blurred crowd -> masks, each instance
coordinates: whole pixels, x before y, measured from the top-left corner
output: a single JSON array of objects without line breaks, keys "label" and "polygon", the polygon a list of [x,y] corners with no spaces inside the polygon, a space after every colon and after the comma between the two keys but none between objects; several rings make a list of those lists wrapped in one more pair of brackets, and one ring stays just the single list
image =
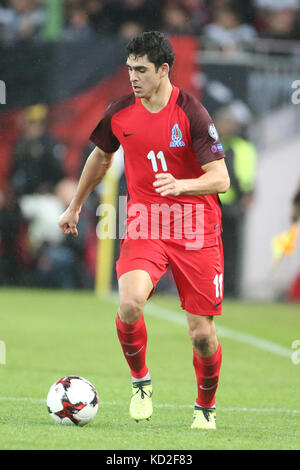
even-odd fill
[{"label": "blurred crowd", "polygon": [[[48,129],[48,110],[45,105],[37,104],[24,108],[19,122],[20,134],[14,148],[12,162],[7,185],[0,187],[0,284],[27,285],[50,288],[93,288],[97,244],[96,233],[96,210],[100,196],[93,192],[82,210],[79,225],[79,237],[63,236],[58,226],[58,219],[69,204],[77,186],[77,180],[67,176],[64,163],[65,147],[54,139]],[[88,153],[83,153],[82,167]]]},{"label": "blurred crowd", "polygon": [[263,0],[104,0],[0,0],[0,40],[8,45],[21,40],[42,40],[50,37],[65,41],[92,40],[102,35],[112,34],[122,36],[126,40],[143,30],[156,29],[172,34],[190,34],[200,36],[205,47],[225,49],[250,47],[256,38],[288,40],[300,40],[299,13],[299,0],[283,0],[277,1]]}]

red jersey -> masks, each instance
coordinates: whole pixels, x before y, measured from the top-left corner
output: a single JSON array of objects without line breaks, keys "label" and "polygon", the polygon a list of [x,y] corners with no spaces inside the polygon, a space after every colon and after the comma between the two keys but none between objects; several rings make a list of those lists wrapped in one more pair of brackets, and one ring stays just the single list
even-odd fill
[{"label": "red jersey", "polygon": [[[155,192],[153,185],[156,173],[168,172],[178,179],[190,179],[200,177],[204,172],[201,167],[208,163],[225,157],[217,132],[210,116],[201,103],[192,95],[174,86],[168,103],[160,112],[153,113],[146,109],[139,98],[133,93],[114,102],[108,107],[103,117],[91,135],[91,141],[106,153],[114,153],[122,144],[125,158],[125,170],[129,199],[127,206],[127,225],[135,219],[139,210],[139,221],[144,206],[149,212],[142,217],[148,217],[148,224],[139,230],[142,238],[168,238],[161,231],[175,239],[192,239],[195,232],[202,231],[203,235],[202,246],[207,246],[217,239],[221,230],[221,211],[218,195],[192,196],[188,195],[170,196],[163,196]],[[159,228],[155,225],[156,216],[162,214],[162,207],[169,208],[170,223],[168,232],[166,220],[159,219]]]}]

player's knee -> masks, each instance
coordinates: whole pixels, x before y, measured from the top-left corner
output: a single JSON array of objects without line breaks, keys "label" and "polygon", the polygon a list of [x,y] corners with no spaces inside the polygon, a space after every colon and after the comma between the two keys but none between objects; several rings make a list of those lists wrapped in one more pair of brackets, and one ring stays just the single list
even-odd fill
[{"label": "player's knee", "polygon": [[191,340],[194,347],[197,351],[203,355],[207,353],[210,348],[211,344],[211,336],[209,332],[200,332],[196,330],[192,332],[191,336]]},{"label": "player's knee", "polygon": [[191,341],[194,347],[201,356],[210,355],[211,351],[215,349],[217,342],[215,327],[213,317],[209,316],[198,317],[194,316],[188,316],[188,330]]},{"label": "player's knee", "polygon": [[189,335],[192,343],[195,349],[202,355],[206,355],[211,348],[213,342],[215,338],[215,335],[213,330],[208,323],[206,327],[203,325],[195,327],[189,327]]},{"label": "player's knee", "polygon": [[118,314],[119,314],[120,319],[125,323],[131,324],[137,321],[143,313],[143,310],[144,304],[143,300],[138,298],[139,297],[129,297],[125,299],[121,299],[119,310]]}]

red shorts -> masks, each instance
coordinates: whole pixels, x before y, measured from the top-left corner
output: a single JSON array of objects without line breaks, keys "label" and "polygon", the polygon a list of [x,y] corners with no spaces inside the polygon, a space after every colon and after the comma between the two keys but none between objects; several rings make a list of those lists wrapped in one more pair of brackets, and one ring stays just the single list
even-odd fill
[{"label": "red shorts", "polygon": [[181,307],[189,313],[201,315],[221,315],[222,311],[223,287],[223,275],[224,269],[222,241],[220,236],[210,245],[197,250],[186,250],[184,245],[178,243],[174,240],[132,239],[128,238],[122,239],[120,256],[116,264],[117,275],[118,279],[123,274],[132,270],[140,269],[148,272],[153,282],[153,290],[148,297],[152,295],[159,280],[166,272],[169,264],[177,287],[181,303]]}]

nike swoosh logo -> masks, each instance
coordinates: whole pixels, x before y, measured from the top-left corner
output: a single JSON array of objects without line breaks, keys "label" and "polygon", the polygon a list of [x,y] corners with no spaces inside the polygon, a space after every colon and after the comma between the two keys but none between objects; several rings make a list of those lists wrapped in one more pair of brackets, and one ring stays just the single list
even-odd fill
[{"label": "nike swoosh logo", "polygon": [[123,132],[123,136],[126,137],[131,136],[136,134],[134,133],[127,133]]},{"label": "nike swoosh logo", "polygon": [[138,354],[144,347],[144,344],[139,350],[133,353],[129,353],[127,352],[125,353],[126,355],[132,357],[130,356],[134,356]]},{"label": "nike swoosh logo", "polygon": [[218,307],[222,302],[221,300],[219,303],[214,303],[214,307]]},{"label": "nike swoosh logo", "polygon": [[205,387],[201,385],[199,387],[200,389],[205,390],[205,391],[210,390],[214,388],[218,385],[218,381],[217,383],[209,387]]}]

